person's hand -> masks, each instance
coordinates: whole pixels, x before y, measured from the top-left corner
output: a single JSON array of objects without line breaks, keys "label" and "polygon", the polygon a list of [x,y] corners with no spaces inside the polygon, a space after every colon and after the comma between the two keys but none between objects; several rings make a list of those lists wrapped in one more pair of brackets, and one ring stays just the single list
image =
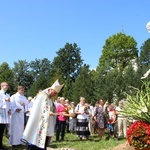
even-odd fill
[{"label": "person's hand", "polygon": [[10,102],[10,98],[5,98],[5,102],[6,101]]},{"label": "person's hand", "polygon": [[114,124],[116,122],[114,121],[110,124]]},{"label": "person's hand", "polygon": [[82,115],[86,112],[82,111],[81,114]]},{"label": "person's hand", "polygon": [[92,117],[92,114],[89,113],[88,116],[91,117]]},{"label": "person's hand", "polygon": [[95,117],[93,118],[95,122],[97,122],[97,118]]},{"label": "person's hand", "polygon": [[65,112],[60,112],[59,115],[61,116],[63,116],[67,113]]},{"label": "person's hand", "polygon": [[18,108],[16,110],[18,113],[22,110]]},{"label": "person's hand", "polygon": [[67,112],[63,112],[62,111],[63,115],[68,114]]},{"label": "person's hand", "polygon": [[51,110],[49,113],[50,116],[54,115],[54,114]]},{"label": "person's hand", "polygon": [[25,103],[24,102],[20,102],[21,107],[22,106],[25,106]]},{"label": "person's hand", "polygon": [[28,110],[24,113],[29,113],[31,111]]},{"label": "person's hand", "polygon": [[8,115],[11,115],[12,114],[10,108],[8,111]]}]

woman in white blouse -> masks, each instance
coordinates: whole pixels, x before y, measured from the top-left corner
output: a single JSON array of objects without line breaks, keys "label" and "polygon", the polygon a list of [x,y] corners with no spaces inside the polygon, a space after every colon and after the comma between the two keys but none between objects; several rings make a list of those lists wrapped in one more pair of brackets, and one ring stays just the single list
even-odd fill
[{"label": "woman in white blouse", "polygon": [[78,103],[75,109],[75,113],[77,114],[77,120],[76,129],[76,133],[77,135],[80,139],[81,140],[84,138],[88,139],[90,134],[88,124],[89,121],[88,120],[90,113],[89,109],[85,106],[85,99],[84,97],[80,97],[80,100],[79,105]]}]

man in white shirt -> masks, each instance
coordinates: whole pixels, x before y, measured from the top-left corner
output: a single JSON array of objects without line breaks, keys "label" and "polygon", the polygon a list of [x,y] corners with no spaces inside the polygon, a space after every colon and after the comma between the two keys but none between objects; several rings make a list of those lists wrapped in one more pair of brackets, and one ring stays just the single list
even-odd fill
[{"label": "man in white shirt", "polygon": [[6,126],[10,124],[10,117],[11,113],[10,106],[10,98],[9,94],[6,93],[6,91],[7,91],[9,87],[7,82],[3,82],[1,83],[0,98],[0,150],[4,150],[7,149],[3,147],[3,142],[2,144],[3,139],[3,135],[6,128]]},{"label": "man in white shirt", "polygon": [[122,135],[125,139],[126,138],[127,126],[127,116],[125,116],[122,114],[122,110],[123,104],[124,104],[122,100],[118,102],[120,103],[119,104],[117,108],[116,106],[117,119],[118,125],[118,138],[122,137]]}]

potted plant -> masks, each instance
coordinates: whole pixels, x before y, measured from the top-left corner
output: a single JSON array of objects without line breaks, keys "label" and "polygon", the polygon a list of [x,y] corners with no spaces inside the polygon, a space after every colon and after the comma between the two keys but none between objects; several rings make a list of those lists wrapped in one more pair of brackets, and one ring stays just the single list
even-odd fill
[{"label": "potted plant", "polygon": [[124,106],[123,107],[123,111],[124,115],[131,117],[135,120],[136,120],[129,128],[127,131],[127,139],[130,145],[135,147],[136,150],[139,149],[150,150],[150,82],[143,82],[141,89],[133,88],[131,94],[127,94],[127,99]]}]

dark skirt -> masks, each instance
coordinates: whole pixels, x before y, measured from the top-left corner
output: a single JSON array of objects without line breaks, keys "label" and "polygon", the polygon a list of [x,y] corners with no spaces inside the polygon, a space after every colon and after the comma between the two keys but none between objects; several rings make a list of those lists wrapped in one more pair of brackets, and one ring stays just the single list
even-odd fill
[{"label": "dark skirt", "polygon": [[77,136],[81,138],[84,137],[88,138],[90,134],[88,124],[89,123],[87,119],[77,119],[76,130],[76,132]]}]

